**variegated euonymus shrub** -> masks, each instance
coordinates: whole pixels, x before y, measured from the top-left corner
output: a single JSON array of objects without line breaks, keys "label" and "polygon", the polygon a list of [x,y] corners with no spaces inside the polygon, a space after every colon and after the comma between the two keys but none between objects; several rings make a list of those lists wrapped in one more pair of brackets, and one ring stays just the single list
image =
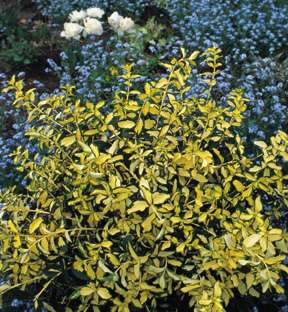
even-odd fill
[{"label": "variegated euonymus shrub", "polygon": [[[42,304],[50,311],[132,311],[143,308],[159,310],[169,297],[176,297],[178,302],[188,302],[193,312],[223,311],[236,291],[243,295],[258,296],[267,290],[284,291],[279,282],[283,270],[287,274],[287,267],[282,263],[287,252],[287,234],[273,225],[269,213],[275,209],[281,210],[287,208],[287,179],[280,164],[288,159],[288,135],[281,131],[268,142],[256,142],[260,152],[254,159],[245,153],[245,145],[236,131],[242,121],[247,101],[238,89],[228,94],[226,103],[217,103],[213,90],[220,67],[220,50],[211,48],[201,55],[197,51],[187,58],[184,52],[182,58],[165,65],[169,75],[155,82],[146,83],[142,90],[133,88],[133,80],[139,77],[131,72],[133,66],[127,65],[121,78],[125,80],[126,90],[117,93],[110,102],[80,103],[73,95],[73,87],[65,87],[63,94],[38,102],[32,90],[24,92],[22,82],[12,79],[6,92],[14,90],[16,97],[15,106],[25,108],[32,126],[26,134],[39,145],[39,153],[33,157],[20,147],[13,155],[20,170],[27,173],[27,193],[19,195],[11,188],[1,194],[1,271],[6,283],[0,287],[2,295],[16,287],[32,292],[36,306]],[[198,97],[189,97],[186,81],[197,59],[205,57],[207,72],[203,74],[207,87],[206,92]]]}]

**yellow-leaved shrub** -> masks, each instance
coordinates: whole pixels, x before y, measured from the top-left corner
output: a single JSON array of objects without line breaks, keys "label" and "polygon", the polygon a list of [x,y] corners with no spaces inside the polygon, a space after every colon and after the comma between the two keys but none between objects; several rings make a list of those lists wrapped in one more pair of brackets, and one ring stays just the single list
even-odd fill
[{"label": "yellow-leaved shrub", "polygon": [[[38,144],[39,154],[31,156],[26,149],[18,148],[13,156],[21,171],[26,172],[28,182],[25,194],[19,194],[12,188],[1,193],[1,246],[0,267],[6,282],[0,286],[1,295],[15,288],[32,291],[35,306],[42,305],[49,311],[133,311],[147,308],[157,310],[172,296],[180,302],[188,302],[192,312],[224,311],[236,290],[242,295],[258,296],[267,290],[284,291],[279,282],[283,270],[287,274],[287,268],[283,263],[287,251],[287,234],[273,224],[270,213],[275,208],[284,210],[288,203],[287,179],[280,164],[288,159],[288,135],[281,131],[268,142],[255,142],[259,149],[258,155],[251,158],[245,151],[245,144],[236,131],[241,124],[247,101],[239,89],[227,94],[226,103],[217,103],[213,90],[221,66],[219,48],[210,48],[203,55],[197,51],[186,57],[184,50],[182,58],[164,65],[169,73],[165,78],[134,88],[133,80],[139,76],[133,74],[131,64],[124,68],[125,87],[108,102],[82,103],[74,97],[72,87],[66,86],[63,93],[38,102],[33,89],[25,92],[21,81],[11,80],[6,92],[14,91],[16,95],[15,106],[25,108],[31,127],[26,134]],[[197,97],[189,95],[188,77],[198,58],[205,58],[207,70],[203,75],[207,86],[206,92]]]}]

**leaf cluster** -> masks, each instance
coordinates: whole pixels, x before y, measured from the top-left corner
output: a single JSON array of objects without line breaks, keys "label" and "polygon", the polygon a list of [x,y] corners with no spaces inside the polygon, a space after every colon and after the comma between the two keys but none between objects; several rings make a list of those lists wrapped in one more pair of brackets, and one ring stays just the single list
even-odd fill
[{"label": "leaf cluster", "polygon": [[[130,311],[143,308],[156,309],[172,295],[180,301],[188,300],[191,310],[198,312],[223,311],[237,290],[240,294],[258,297],[269,289],[283,294],[283,288],[278,284],[282,273],[288,271],[283,261],[287,253],[287,234],[273,224],[267,212],[287,208],[287,178],[281,166],[281,159],[288,160],[288,135],[281,131],[267,143],[258,140],[259,154],[252,159],[245,151],[245,143],[236,132],[242,121],[247,102],[240,89],[229,92],[225,103],[217,103],[212,93],[221,66],[220,49],[210,48],[203,55],[196,51],[189,56],[182,49],[182,57],[162,65],[168,70],[168,75],[154,82],[145,83],[142,90],[133,88],[133,80],[137,78],[129,64],[124,67],[125,88],[117,93],[110,102],[82,103],[73,95],[73,87],[66,86],[61,94],[38,102],[34,90],[24,91],[22,82],[12,78],[6,92],[15,91],[15,106],[25,108],[32,126],[26,134],[38,143],[40,152],[32,157],[28,151],[19,147],[13,155],[19,170],[26,173],[29,181],[26,194],[18,194],[12,187],[1,194],[2,207],[0,223],[1,251],[0,268],[7,282],[0,286],[1,295],[14,288],[33,291],[35,307],[41,304],[49,311],[59,311],[61,305],[67,311],[102,311],[108,307],[112,311]],[[206,92],[196,97],[190,95],[187,80],[198,59],[206,64],[207,72],[202,74],[208,86]]]}]

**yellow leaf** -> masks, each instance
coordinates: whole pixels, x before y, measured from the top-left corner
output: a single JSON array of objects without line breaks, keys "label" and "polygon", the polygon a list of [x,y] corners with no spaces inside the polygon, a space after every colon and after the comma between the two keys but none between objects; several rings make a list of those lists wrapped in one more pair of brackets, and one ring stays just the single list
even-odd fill
[{"label": "yellow leaf", "polygon": [[186,246],[186,244],[185,243],[181,243],[176,249],[177,252],[182,253],[183,253]]},{"label": "yellow leaf", "polygon": [[0,287],[0,294],[5,291],[9,289],[11,286],[12,285],[6,284],[2,284]]},{"label": "yellow leaf", "polygon": [[133,206],[129,209],[127,211],[128,214],[135,213],[133,212],[141,211],[141,212],[143,211],[149,206],[146,201],[135,201]]},{"label": "yellow leaf", "polygon": [[165,289],[166,285],[165,276],[165,274],[163,273],[160,278],[159,281],[159,286],[162,288],[160,289]]},{"label": "yellow leaf", "polygon": [[217,297],[221,297],[222,292],[219,281],[215,283],[214,288],[214,296]]},{"label": "yellow leaf", "polygon": [[100,101],[96,104],[96,108],[100,109],[102,107],[107,103],[103,100],[102,100]]},{"label": "yellow leaf", "polygon": [[78,271],[83,272],[83,267],[81,262],[79,261],[75,261],[73,264],[73,266],[74,270]]},{"label": "yellow leaf", "polygon": [[228,248],[230,249],[234,249],[236,245],[236,243],[235,238],[231,235],[233,234],[228,234],[228,233],[224,235],[224,239]]},{"label": "yellow leaf", "polygon": [[101,165],[105,163],[107,160],[111,158],[111,155],[109,154],[103,154],[101,155],[97,158],[95,162],[97,165]]},{"label": "yellow leaf", "polygon": [[189,56],[188,60],[191,61],[193,61],[197,58],[200,53],[200,51],[195,51]]},{"label": "yellow leaf", "polygon": [[111,254],[109,254],[107,255],[111,263],[115,266],[119,266],[120,264],[119,260],[118,259],[115,255]]},{"label": "yellow leaf", "polygon": [[170,248],[171,244],[171,241],[165,241],[162,246],[161,249],[162,251],[166,249]]},{"label": "yellow leaf", "polygon": [[261,198],[262,197],[258,196],[255,201],[255,210],[256,212],[260,212],[262,211],[262,207]]},{"label": "yellow leaf", "polygon": [[107,290],[109,289],[103,288],[99,288],[97,289],[97,293],[102,299],[106,299],[106,300],[111,298],[111,295],[109,291]]},{"label": "yellow leaf", "polygon": [[112,121],[113,117],[113,113],[110,113],[110,115],[109,113],[105,119],[105,124],[107,125]]},{"label": "yellow leaf", "polygon": [[91,136],[96,134],[100,131],[97,129],[90,129],[92,130],[88,130],[84,132],[84,135],[87,136]]},{"label": "yellow leaf", "polygon": [[133,128],[135,126],[135,122],[127,120],[125,121],[118,122],[118,125],[120,128],[129,129]]},{"label": "yellow leaf", "polygon": [[150,95],[151,90],[150,92],[151,88],[151,87],[149,83],[147,83],[149,82],[145,83],[144,88],[146,94],[149,95]]},{"label": "yellow leaf", "polygon": [[282,235],[282,229],[281,229],[276,228],[272,229],[269,231],[269,235]]},{"label": "yellow leaf", "polygon": [[67,147],[73,144],[76,140],[75,136],[73,134],[72,136],[64,137],[66,138],[62,139],[61,144],[62,145],[66,147]]},{"label": "yellow leaf", "polygon": [[271,229],[268,233],[269,242],[270,241],[277,241],[282,239],[282,231],[281,229],[273,228],[275,229]]},{"label": "yellow leaf", "polygon": [[85,269],[86,273],[91,280],[94,280],[96,276],[92,266],[91,264],[88,264]]},{"label": "yellow leaf", "polygon": [[281,263],[285,258],[285,257],[283,254],[282,256],[278,256],[264,259],[264,262],[269,265],[272,265],[277,263]]},{"label": "yellow leaf", "polygon": [[100,154],[97,146],[96,146],[92,144],[91,143],[90,148],[96,158],[98,158]]},{"label": "yellow leaf", "polygon": [[201,299],[199,302],[200,306],[201,305],[207,306],[210,305],[212,301],[208,299]]},{"label": "yellow leaf", "polygon": [[144,231],[149,232],[151,229],[153,220],[155,219],[155,215],[153,214],[152,214],[147,218],[146,219],[142,224],[142,228],[143,226]]},{"label": "yellow leaf", "polygon": [[66,244],[63,238],[61,237],[59,237],[58,244],[58,245],[60,248],[65,246]]},{"label": "yellow leaf", "polygon": [[274,284],[273,285],[274,288],[278,294],[284,294],[285,292],[284,288],[282,287],[276,283]]},{"label": "yellow leaf", "polygon": [[148,119],[149,120],[145,120],[144,125],[145,129],[146,129],[148,130],[153,128],[156,123],[154,120]]},{"label": "yellow leaf", "polygon": [[163,127],[160,132],[159,137],[163,137],[165,134],[166,136],[166,134],[168,131],[170,126],[168,125],[167,125]]},{"label": "yellow leaf", "polygon": [[256,141],[253,143],[257,146],[261,147],[263,149],[267,148],[267,144],[265,142],[261,141]]},{"label": "yellow leaf", "polygon": [[151,192],[144,187],[142,187],[141,190],[143,193],[144,197],[149,204],[152,204],[152,196]]},{"label": "yellow leaf", "polygon": [[240,215],[240,219],[246,221],[248,221],[254,218],[254,216],[249,214],[244,214],[244,213]]},{"label": "yellow leaf", "polygon": [[45,237],[41,239],[41,247],[42,247],[44,252],[48,254],[49,254],[49,246],[48,241],[46,237]]},{"label": "yellow leaf", "polygon": [[250,248],[252,247],[260,240],[261,236],[260,234],[253,234],[249,236],[250,237],[245,238],[243,243],[246,248]]},{"label": "yellow leaf", "polygon": [[105,241],[101,243],[101,247],[108,248],[108,249],[114,244],[110,241]]},{"label": "yellow leaf", "polygon": [[150,108],[150,106],[151,104],[149,102],[145,102],[144,106],[143,104],[142,112],[145,117],[148,113]]},{"label": "yellow leaf", "polygon": [[200,174],[195,174],[197,175],[193,176],[194,180],[195,180],[201,183],[204,183],[208,181],[206,177]]},{"label": "yellow leaf", "polygon": [[119,144],[119,140],[115,140],[117,141],[114,141],[110,148],[108,149],[108,153],[112,155],[114,155],[118,148]]},{"label": "yellow leaf", "polygon": [[170,195],[169,194],[161,193],[160,193],[157,192],[153,194],[153,203],[157,205],[157,204],[161,204],[165,202],[166,200],[170,198]]},{"label": "yellow leaf", "polygon": [[254,276],[251,272],[247,274],[246,275],[246,279],[247,289],[248,289],[253,285],[254,281]]},{"label": "yellow leaf", "polygon": [[18,231],[16,227],[12,221],[10,219],[8,222],[8,226],[11,231],[16,234],[18,234]]},{"label": "yellow leaf", "polygon": [[233,183],[234,186],[238,192],[242,192],[245,188],[241,182],[237,180],[234,180]]},{"label": "yellow leaf", "polygon": [[193,281],[191,281],[190,285],[186,286],[182,288],[181,289],[182,292],[185,293],[186,293],[194,289],[196,289],[200,287],[199,281],[197,280]]},{"label": "yellow leaf", "polygon": [[166,85],[168,84],[168,80],[164,78],[161,78],[157,83],[155,87],[160,89],[161,88]]},{"label": "yellow leaf", "polygon": [[14,238],[13,244],[16,249],[20,247],[21,246],[21,242],[19,234],[18,236],[17,234]]},{"label": "yellow leaf", "polygon": [[207,218],[207,213],[201,213],[198,219],[199,222],[201,223],[205,223]]},{"label": "yellow leaf", "polygon": [[82,296],[88,296],[94,293],[95,291],[96,290],[89,287],[82,287],[80,290],[81,297]]},{"label": "yellow leaf", "polygon": [[43,221],[43,219],[39,217],[39,218],[36,219],[30,224],[29,229],[29,234],[31,234],[35,232],[39,227],[40,225]]},{"label": "yellow leaf", "polygon": [[136,133],[139,134],[141,133],[143,127],[143,123],[142,119],[139,119],[136,125],[135,130]]},{"label": "yellow leaf", "polygon": [[47,191],[43,191],[40,195],[39,198],[39,202],[43,205],[44,205],[47,199],[48,194]]},{"label": "yellow leaf", "polygon": [[134,250],[130,243],[129,242],[128,246],[130,253],[133,259],[138,260],[139,259],[138,256]]},{"label": "yellow leaf", "polygon": [[173,266],[181,267],[182,266],[182,262],[180,261],[178,261],[174,259],[168,259],[167,262]]},{"label": "yellow leaf", "polygon": [[283,270],[284,272],[288,274],[288,267],[282,264],[280,264],[279,267],[279,269]]}]

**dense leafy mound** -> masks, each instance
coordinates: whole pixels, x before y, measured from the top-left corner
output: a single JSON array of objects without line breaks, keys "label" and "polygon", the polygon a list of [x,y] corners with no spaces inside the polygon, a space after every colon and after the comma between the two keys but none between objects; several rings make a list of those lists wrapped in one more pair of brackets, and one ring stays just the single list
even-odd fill
[{"label": "dense leafy mound", "polygon": [[[187,58],[184,51],[181,60],[173,59],[170,64],[164,64],[170,75],[157,81],[145,84],[144,90],[133,90],[133,80],[140,77],[133,74],[131,65],[127,65],[121,78],[125,80],[126,90],[119,91],[110,102],[82,103],[74,97],[72,87],[66,87],[63,93],[37,102],[34,89],[24,93],[22,82],[12,79],[6,91],[14,90],[16,94],[15,106],[26,108],[31,127],[26,134],[39,145],[39,154],[33,156],[26,150],[20,148],[13,154],[20,170],[27,173],[27,193],[19,195],[12,188],[2,193],[1,227],[1,269],[7,282],[0,287],[2,295],[16,286],[33,293],[35,305],[43,304],[49,311],[102,311],[108,307],[113,311],[127,311],[144,308],[160,309],[170,297],[176,297],[179,302],[189,302],[192,311],[223,311],[237,289],[243,295],[258,296],[269,289],[274,289],[279,293],[284,292],[279,283],[281,271],[288,271],[282,263],[287,252],[287,236],[281,229],[273,227],[267,212],[287,207],[287,179],[281,167],[281,159],[288,160],[288,136],[280,130],[270,143],[256,142],[262,152],[255,158],[250,158],[241,139],[234,130],[241,124],[247,101],[239,89],[228,93],[226,103],[217,103],[213,91],[220,66],[220,49],[210,48],[201,57],[197,51]],[[186,82],[198,57],[205,58],[208,71],[203,74],[207,87],[205,93],[195,97],[191,96]]]}]

